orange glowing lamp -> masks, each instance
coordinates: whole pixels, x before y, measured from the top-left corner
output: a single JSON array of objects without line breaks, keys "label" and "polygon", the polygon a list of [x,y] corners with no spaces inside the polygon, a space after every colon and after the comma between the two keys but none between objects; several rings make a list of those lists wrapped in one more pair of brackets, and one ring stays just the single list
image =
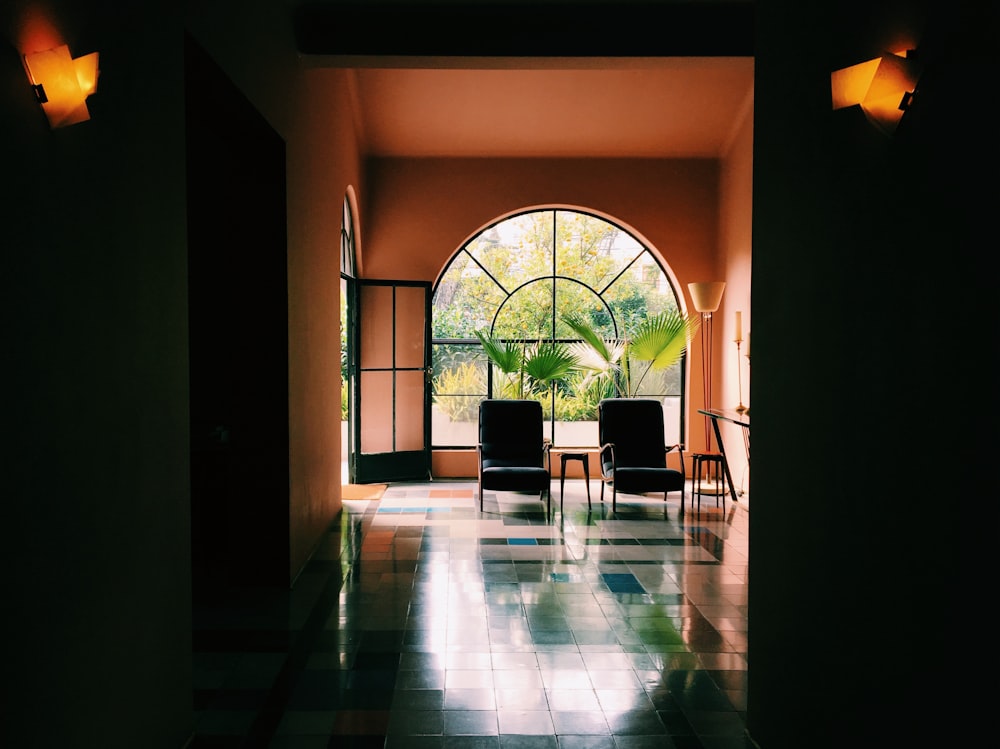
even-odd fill
[{"label": "orange glowing lamp", "polygon": [[894,132],[913,97],[922,67],[909,57],[892,53],[887,53],[880,57],[835,71],[831,75],[831,87],[833,110],[859,105],[868,120],[886,135],[890,135]]},{"label": "orange glowing lamp", "polygon": [[30,81],[50,125],[54,129],[89,120],[90,115],[86,102],[87,97],[96,91],[98,74],[98,53],[93,53],[77,58],[72,58],[68,46],[63,45],[58,47],[25,55],[24,62]]}]

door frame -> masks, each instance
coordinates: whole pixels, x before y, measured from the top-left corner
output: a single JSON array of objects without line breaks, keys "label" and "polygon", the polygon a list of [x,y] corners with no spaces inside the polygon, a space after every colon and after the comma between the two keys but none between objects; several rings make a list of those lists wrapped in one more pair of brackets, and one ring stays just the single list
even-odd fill
[{"label": "door frame", "polygon": [[[357,483],[372,483],[409,480],[429,480],[431,476],[431,318],[432,284],[423,281],[356,279],[348,287],[352,296],[348,303],[350,357],[349,361],[351,394],[350,413],[351,446],[349,456],[351,480]],[[418,323],[424,335],[419,366],[399,365],[395,356],[399,323],[395,301],[398,288],[423,288],[423,320]],[[393,302],[392,314],[382,315],[384,330],[372,331],[374,339],[390,342],[393,353],[391,365],[365,367],[363,327],[381,324],[363,315],[365,289],[391,287]],[[390,398],[390,428],[392,443],[390,449],[364,452],[365,413],[372,410],[363,408],[366,398]],[[419,445],[398,449],[398,424],[405,420],[400,416],[405,408],[420,408],[422,425]],[[415,383],[414,373],[419,373],[419,380],[422,384],[418,404],[399,383],[401,377]],[[372,375],[381,375],[380,380],[389,380],[391,391],[365,389]]]}]

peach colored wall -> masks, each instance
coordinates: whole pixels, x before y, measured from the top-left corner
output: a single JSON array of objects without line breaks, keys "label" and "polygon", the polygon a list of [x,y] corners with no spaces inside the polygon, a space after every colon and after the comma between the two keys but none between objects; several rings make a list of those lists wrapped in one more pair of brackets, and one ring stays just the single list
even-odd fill
[{"label": "peach colored wall", "polygon": [[[753,138],[752,92],[732,144],[723,161],[720,183],[720,252],[723,260],[724,278],[727,284],[714,328],[719,380],[719,387],[712,392],[716,407],[733,408],[739,405],[741,389],[743,406],[750,407],[750,363],[746,356],[748,349],[748,334],[751,328],[751,281]],[[741,427],[721,422],[723,438],[733,479],[738,491],[749,492],[749,463]],[[735,313],[741,311],[743,341],[738,351],[735,342]]]},{"label": "peach colored wall", "polygon": [[459,477],[464,478],[475,477],[477,473],[477,455],[475,450],[463,450],[447,449],[433,451],[431,471],[433,476],[441,478],[454,478]]},{"label": "peach colored wall", "polygon": [[350,120],[342,115],[349,109],[348,74],[344,71],[306,71],[299,105],[304,111],[294,120],[300,125],[289,142],[289,284],[290,530],[291,536],[290,569],[293,576],[307,560],[316,543],[341,508],[341,482],[340,355],[339,303],[340,291],[340,235],[343,199],[349,185],[359,183],[360,167],[357,141]]},{"label": "peach colored wall", "polygon": [[565,205],[598,212],[630,227],[661,253],[683,283],[700,279],[716,267],[719,166],[715,160],[430,159],[372,159],[366,165],[371,188],[360,207],[366,239],[363,250],[366,277],[434,281],[453,253],[468,239],[499,216],[537,206]]},{"label": "peach colored wall", "polygon": [[[686,283],[726,278],[728,260],[720,247],[722,161],[707,159],[649,160],[615,159],[600,160],[540,159],[372,159],[365,169],[371,188],[361,203],[361,218],[367,235],[363,253],[366,277],[434,281],[456,250],[468,239],[500,216],[534,207],[558,205],[584,209],[603,215],[629,228],[658,252],[669,268],[686,305],[692,309]],[[733,215],[729,225],[733,248],[742,247],[744,265],[749,266],[749,234],[750,174],[749,140],[744,137],[732,147],[742,158],[733,158],[725,174],[733,192],[726,205]],[[700,369],[700,339],[692,340],[688,386],[689,402],[695,408],[703,402]],[[700,421],[689,416],[686,443],[689,449],[704,448],[704,432]],[[714,392],[721,393],[722,363],[713,369]],[[722,352],[721,333],[715,335],[716,362]],[[440,467],[452,462],[438,461]]]}]

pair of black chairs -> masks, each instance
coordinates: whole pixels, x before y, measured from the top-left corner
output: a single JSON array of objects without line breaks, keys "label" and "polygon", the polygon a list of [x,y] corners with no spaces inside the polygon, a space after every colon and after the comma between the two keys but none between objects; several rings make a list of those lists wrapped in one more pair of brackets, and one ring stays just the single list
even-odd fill
[{"label": "pair of black chairs", "polygon": [[[662,491],[665,504],[670,492],[681,491],[681,514],[685,513],[685,479],[682,444],[666,446],[662,405],[658,400],[637,398],[612,398],[601,400],[598,410],[598,430],[601,471],[601,503],[604,499],[605,484],[611,487],[612,512],[617,510],[617,493],[640,494]],[[544,435],[544,422],[541,404],[537,401],[488,399],[481,402],[479,411],[478,484],[481,512],[484,507],[484,489],[526,493],[538,492],[540,500],[546,503],[546,512],[551,516],[551,442]],[[680,468],[668,467],[667,455],[676,452]]]}]

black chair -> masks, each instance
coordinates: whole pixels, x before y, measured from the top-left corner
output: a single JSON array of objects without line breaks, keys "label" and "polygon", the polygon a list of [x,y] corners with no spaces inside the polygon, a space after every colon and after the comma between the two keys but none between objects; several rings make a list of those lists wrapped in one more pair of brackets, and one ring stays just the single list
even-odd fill
[{"label": "black chair", "polygon": [[539,401],[524,400],[486,399],[479,406],[478,483],[481,512],[483,508],[483,489],[518,492],[539,492],[539,499],[546,501],[546,512],[551,514],[550,442],[543,437],[543,411]]},{"label": "black chair", "polygon": [[[605,483],[612,486],[612,511],[616,510],[617,493],[643,494],[649,492],[663,492],[665,503],[669,492],[681,491],[681,515],[685,509],[685,485],[686,481],[682,444],[666,445],[662,404],[658,400],[637,398],[611,398],[600,401],[598,411],[601,476],[601,499],[603,503]],[[679,470],[667,466],[667,454],[676,451],[679,458]]]}]

